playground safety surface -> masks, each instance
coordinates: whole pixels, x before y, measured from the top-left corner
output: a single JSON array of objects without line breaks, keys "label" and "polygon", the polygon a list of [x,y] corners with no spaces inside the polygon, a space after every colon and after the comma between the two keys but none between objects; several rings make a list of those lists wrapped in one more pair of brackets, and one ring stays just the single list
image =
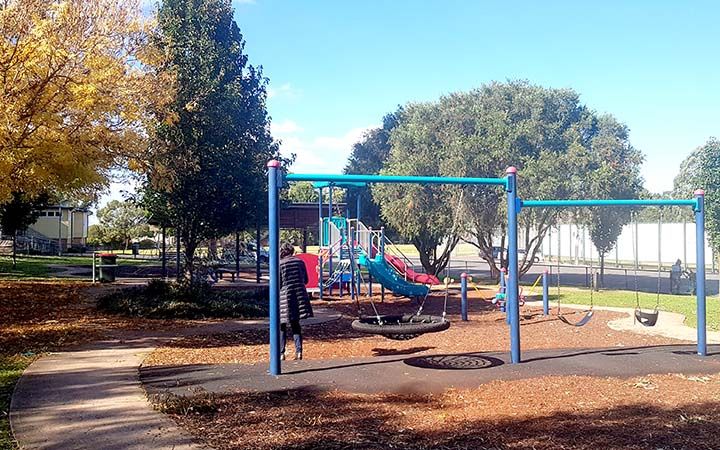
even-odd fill
[{"label": "playground safety surface", "polygon": [[694,375],[720,373],[720,346],[710,346],[710,356],[698,357],[693,345],[664,345],[650,347],[537,350],[524,352],[522,364],[509,365],[508,354],[496,352],[482,353],[436,354],[417,356],[389,356],[327,360],[289,361],[285,363],[284,375],[272,377],[267,374],[267,364],[242,365],[234,364],[142,367],[141,379],[149,393],[168,392],[180,395],[187,395],[201,390],[220,393],[237,391],[268,392],[294,389],[337,390],[358,393],[422,393],[441,392],[448,388],[476,388],[495,380],[527,380],[550,376],[631,377],[671,373]]},{"label": "playground safety surface", "polygon": [[[210,336],[183,338],[157,350],[144,361],[140,377],[152,400],[197,439],[219,449],[433,449],[669,449],[720,448],[720,346],[710,345],[708,358],[697,357],[693,342],[608,328],[629,312],[597,311],[591,323],[581,328],[567,327],[553,315],[544,318],[535,307],[524,307],[522,326],[523,364],[509,365],[507,327],[502,313],[488,309],[487,301],[470,302],[470,322],[459,322],[457,302],[451,300],[448,312],[454,325],[446,332],[421,336],[411,341],[390,341],[380,337],[356,334],[348,324],[354,312],[350,302],[331,302],[330,306],[345,315],[342,319],[321,325],[304,327],[306,360],[282,362],[284,374],[274,378],[267,374],[267,330],[259,330]],[[408,303],[391,299],[381,306],[384,314],[408,310]],[[436,300],[425,311],[438,312]]]}]

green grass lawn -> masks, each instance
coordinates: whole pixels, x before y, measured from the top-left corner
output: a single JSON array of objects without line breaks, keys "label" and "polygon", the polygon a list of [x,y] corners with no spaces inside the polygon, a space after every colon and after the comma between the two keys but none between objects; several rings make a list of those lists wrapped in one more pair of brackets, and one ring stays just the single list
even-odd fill
[{"label": "green grass lawn", "polygon": [[0,356],[0,450],[15,450],[17,446],[12,436],[9,423],[9,410],[11,397],[15,384],[20,377],[23,371],[32,361],[33,357],[13,356]]},{"label": "green grass lawn", "polygon": [[[660,310],[683,314],[686,318],[685,322],[687,326],[696,327],[697,321],[695,296],[683,295],[671,295],[661,294],[659,306]],[[593,293],[593,303],[597,306],[604,306],[634,308],[636,304],[635,293],[631,291],[608,290]],[[586,305],[590,305],[590,291],[586,289],[561,288],[560,302]],[[707,322],[708,330],[720,331],[720,300],[716,297],[707,297]],[[646,293],[639,294],[640,305],[643,310],[652,311],[655,307],[657,299],[656,294]],[[550,301],[556,301],[558,297],[555,290],[551,289]]]},{"label": "green grass lawn", "polygon": [[17,265],[15,269],[12,268],[12,261],[10,257],[0,257],[0,278],[12,279],[25,278],[45,278],[52,277],[52,270],[49,265],[92,265],[92,258],[88,257],[72,256],[19,256],[17,259]]},{"label": "green grass lawn", "polygon": [[[83,266],[92,266],[92,257],[88,256],[18,256],[16,269],[12,269],[12,261],[10,257],[0,257],[0,279],[25,279],[54,278],[53,271],[50,265]],[[158,261],[141,259],[125,258],[119,258],[119,264],[145,265],[158,264]]]}]

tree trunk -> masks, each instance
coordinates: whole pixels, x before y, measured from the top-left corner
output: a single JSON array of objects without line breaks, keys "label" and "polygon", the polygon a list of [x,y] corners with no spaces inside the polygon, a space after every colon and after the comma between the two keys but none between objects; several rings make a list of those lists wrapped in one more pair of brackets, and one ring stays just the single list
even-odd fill
[{"label": "tree trunk", "polygon": [[261,279],[261,263],[260,259],[261,255],[261,230],[259,222],[256,225],[256,237],[255,235],[256,241],[255,243],[256,247],[256,283],[260,285]]},{"label": "tree trunk", "polygon": [[185,265],[185,278],[190,281],[194,281],[195,270],[194,261],[195,253],[198,243],[193,241],[189,243],[186,239],[184,243],[185,245],[184,253]]},{"label": "tree trunk", "polygon": [[12,266],[13,270],[15,270],[17,265],[16,257],[17,241],[17,232],[14,232],[12,238]]},{"label": "tree trunk", "polygon": [[597,288],[601,289],[604,285],[604,280],[605,260],[605,253],[601,253],[600,256],[600,273],[599,282]]},{"label": "tree trunk", "polygon": [[162,267],[163,279],[167,279],[168,275],[167,266],[166,243],[166,227],[164,224],[162,227]]},{"label": "tree trunk", "polygon": [[240,234],[237,230],[235,233],[235,268],[236,276],[238,276],[239,278],[240,270]]},{"label": "tree trunk", "polygon": [[489,265],[491,278],[497,282],[499,280],[500,270],[494,258],[492,235],[485,236],[479,233],[475,233],[475,242],[463,239],[464,242],[472,245],[478,249],[480,258],[484,260]]},{"label": "tree trunk", "polygon": [[175,232],[176,256],[176,281],[179,282],[182,280],[181,267],[181,234],[180,229],[176,226]]}]

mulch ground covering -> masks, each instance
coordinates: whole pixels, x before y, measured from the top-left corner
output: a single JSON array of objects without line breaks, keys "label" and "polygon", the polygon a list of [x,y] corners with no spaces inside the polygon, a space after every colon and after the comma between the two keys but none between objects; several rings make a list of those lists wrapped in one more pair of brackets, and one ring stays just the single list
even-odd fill
[{"label": "mulch ground covering", "polygon": [[[448,311],[452,325],[447,332],[425,335],[406,341],[394,341],[378,336],[359,333],[353,330],[350,325],[357,315],[357,306],[348,300],[328,302],[314,301],[315,306],[329,307],[342,313],[344,317],[337,321],[303,328],[304,340],[304,359],[320,359],[379,356],[377,355],[451,353],[487,351],[505,351],[509,349],[509,335],[504,314],[498,311],[478,293],[474,291],[470,293],[469,322],[459,321],[459,298],[450,297]],[[597,311],[589,324],[581,328],[573,328],[562,323],[554,316],[544,317],[539,308],[523,308],[521,333],[523,349],[540,349],[651,345],[676,343],[680,341],[611,330],[606,325],[608,321],[622,317],[619,313]],[[210,336],[192,337],[179,340],[157,350],[145,360],[144,365],[172,365],[238,363],[250,364],[268,361],[267,329]],[[384,304],[377,303],[378,310],[383,314],[415,312],[418,306],[405,299],[394,300],[388,295]],[[433,314],[441,314],[443,298],[428,298],[424,311]],[[578,320],[581,312],[566,311],[573,320]],[[366,300],[361,303],[366,314],[372,310]],[[292,342],[288,343],[292,355]]]},{"label": "mulch ground covering", "polygon": [[[199,393],[193,398],[166,397],[154,399],[156,405],[204,442],[218,449],[526,449],[695,449],[720,448],[720,374],[700,377],[666,374],[627,379],[571,376],[557,376],[519,381],[493,381],[478,389],[448,390],[440,394],[362,394],[304,389],[265,394],[232,391],[226,394]],[[395,341],[355,333],[350,326],[356,307],[349,301],[318,303],[344,313],[340,321],[305,327],[305,358],[340,358],[395,354],[424,354],[507,350],[510,343],[504,317],[474,292],[469,323],[459,322],[459,300],[451,298],[449,311],[453,326],[444,333],[426,335],[410,341]],[[523,349],[621,347],[672,344],[680,341],[610,330],[607,322],[622,315],[598,311],[588,325],[578,329],[560,323],[555,316],[544,318],[537,309],[523,309],[522,333]],[[257,363],[267,361],[267,331],[256,331],[182,339],[158,350],[145,361],[146,365]],[[406,312],[414,308],[409,302],[402,300],[381,304],[381,313]],[[442,299],[434,299],[426,310],[435,314],[442,309]]]},{"label": "mulch ground covering", "polygon": [[9,355],[32,352],[37,353],[70,347],[96,340],[115,330],[165,329],[190,325],[192,321],[169,321],[133,319],[100,313],[95,307],[95,298],[113,287],[94,286],[81,282],[14,282],[0,282],[0,355]]},{"label": "mulch ground covering", "polygon": [[493,382],[473,390],[449,390],[439,395],[369,395],[301,390],[262,395],[239,393],[203,398],[199,411],[187,410],[172,414],[177,422],[213,447],[219,449],[586,449],[708,449],[720,446],[717,428],[720,423],[720,377],[689,378],[676,375],[656,375],[637,379],[602,379],[586,377],[548,377],[528,382]]}]

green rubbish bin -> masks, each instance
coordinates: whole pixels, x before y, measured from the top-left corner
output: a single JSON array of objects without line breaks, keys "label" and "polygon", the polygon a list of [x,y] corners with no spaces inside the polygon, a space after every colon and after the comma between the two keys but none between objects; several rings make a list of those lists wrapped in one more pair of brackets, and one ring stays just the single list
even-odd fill
[{"label": "green rubbish bin", "polygon": [[116,278],[117,255],[108,253],[104,254],[100,254],[99,281],[103,282],[114,282]]}]

